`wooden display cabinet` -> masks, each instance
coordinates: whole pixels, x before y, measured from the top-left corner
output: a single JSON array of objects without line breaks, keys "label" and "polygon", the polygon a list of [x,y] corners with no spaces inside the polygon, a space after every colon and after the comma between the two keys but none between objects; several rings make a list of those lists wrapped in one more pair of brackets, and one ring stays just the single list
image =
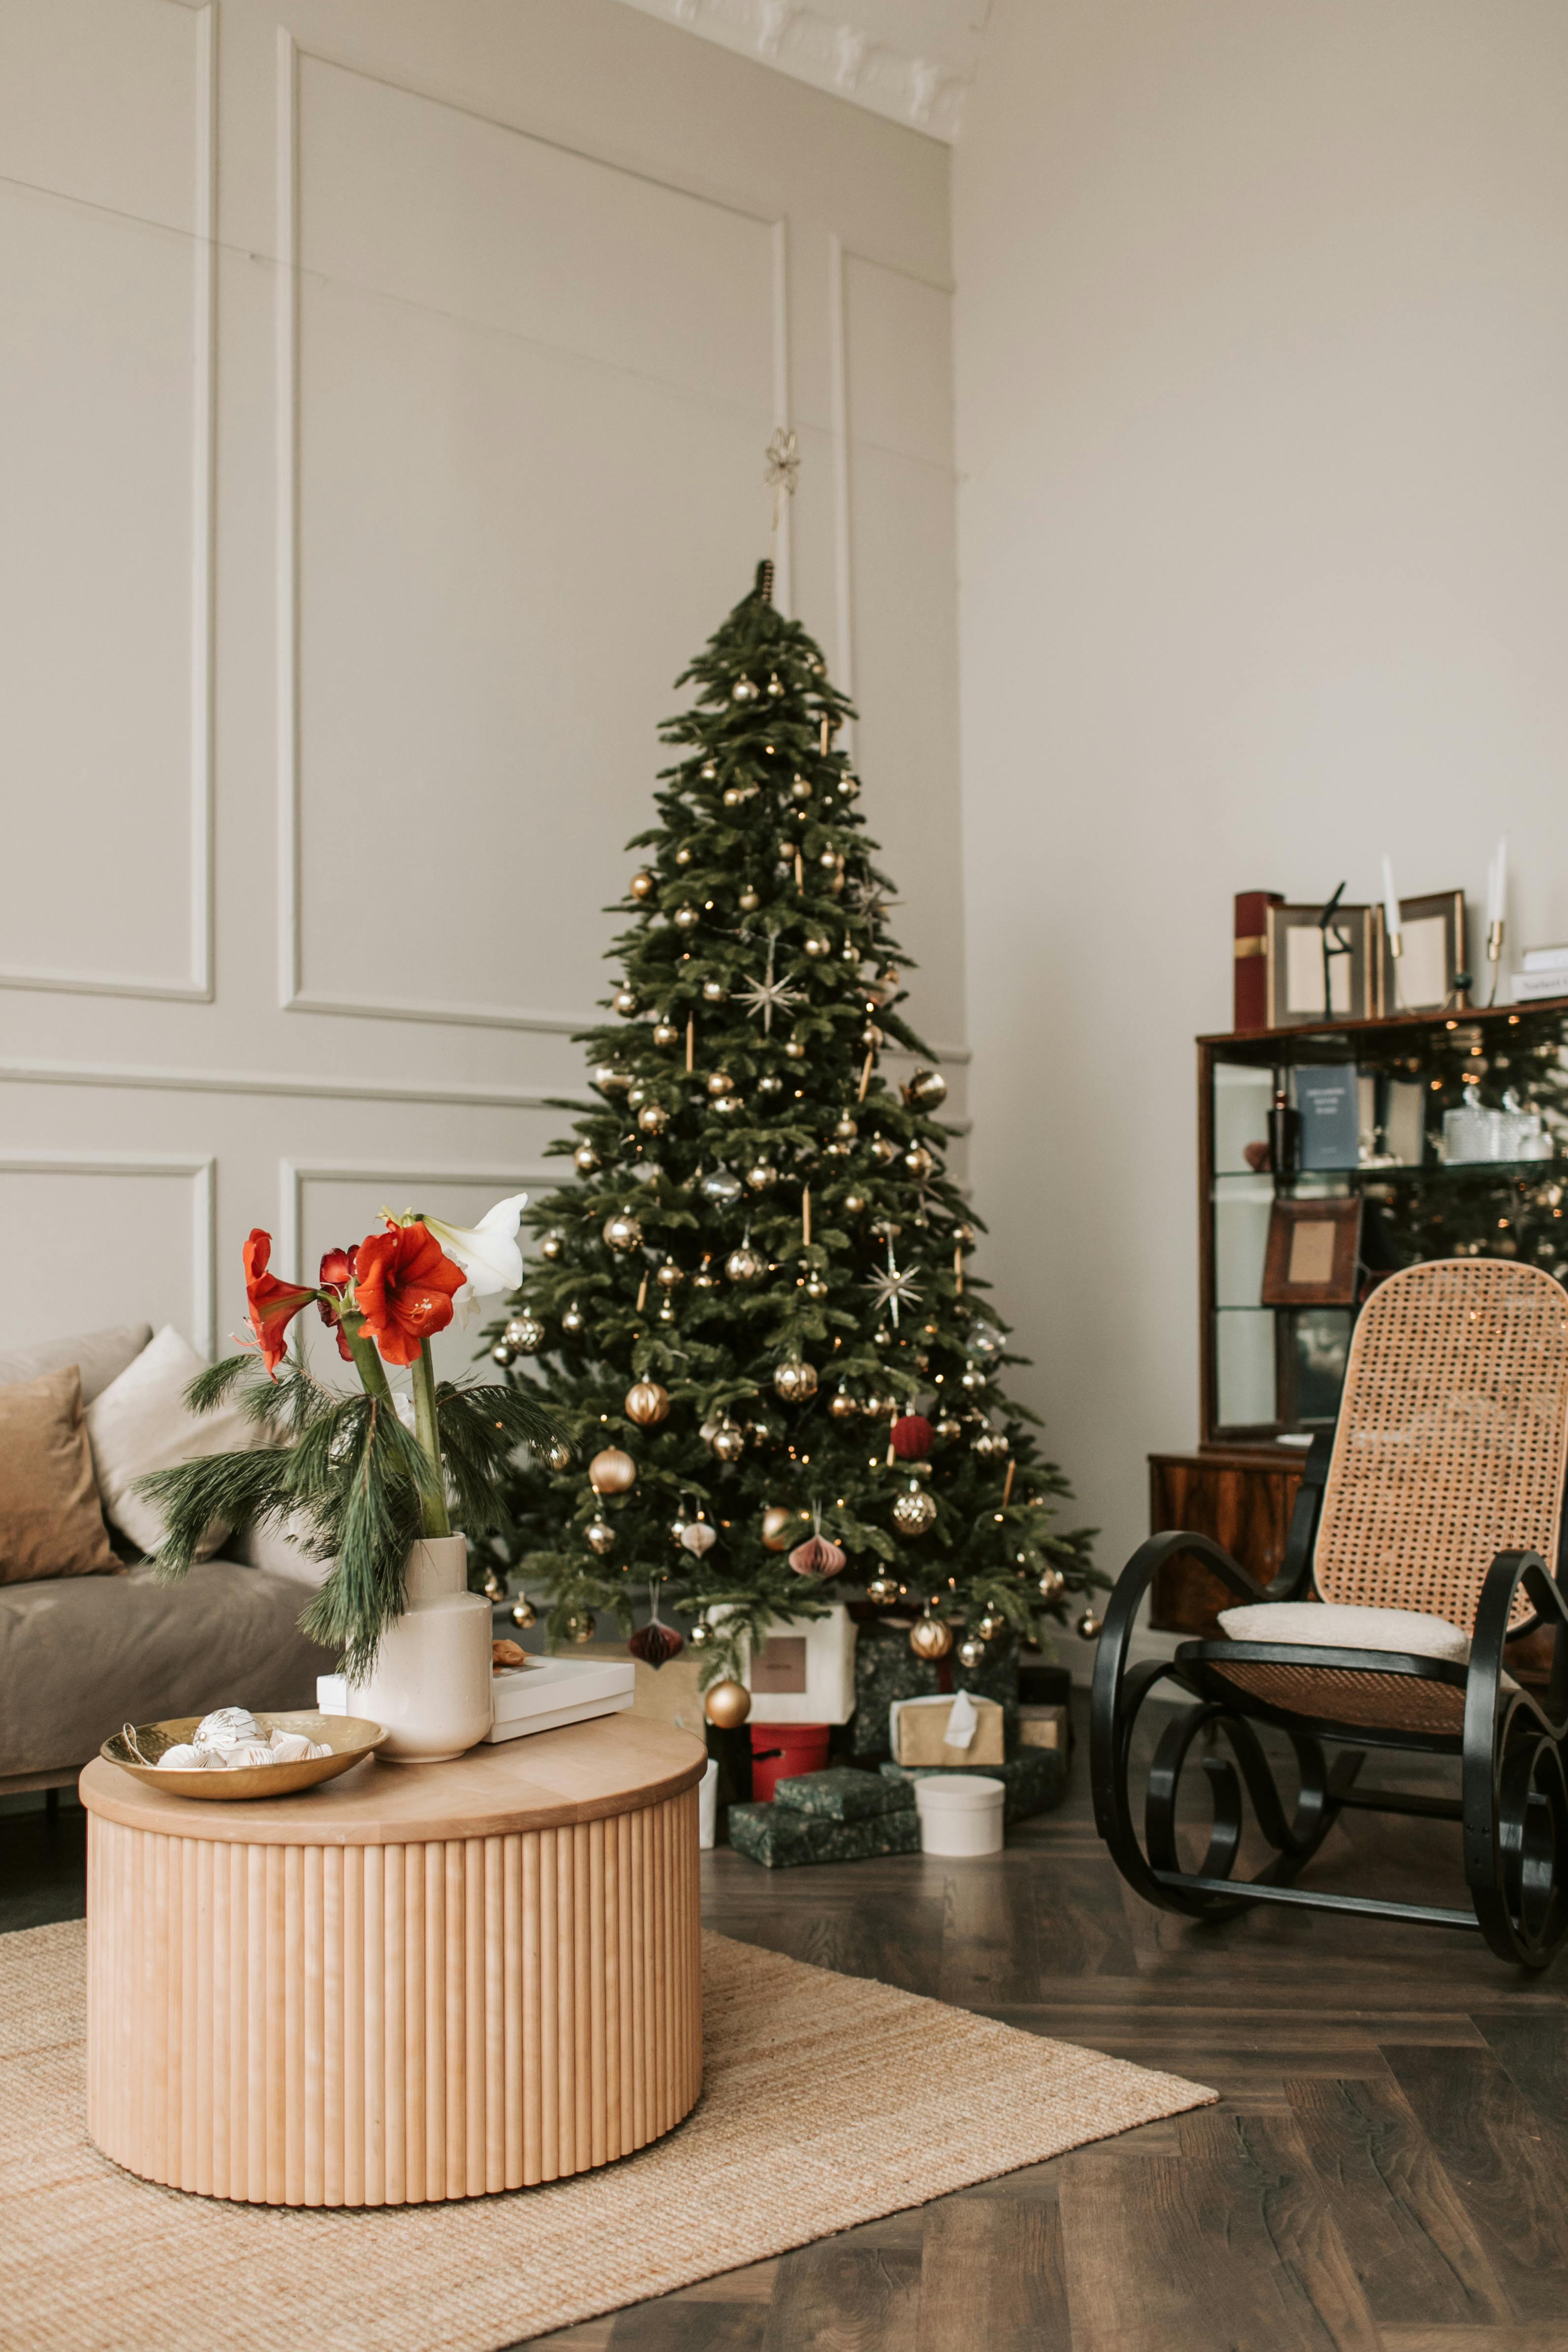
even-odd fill
[{"label": "wooden display cabinet", "polygon": [[[1307,1444],[1317,1430],[1333,1427],[1357,1308],[1381,1276],[1399,1266],[1441,1256],[1511,1256],[1568,1280],[1568,1000],[1203,1038],[1197,1040],[1201,1413],[1198,1450],[1149,1457],[1151,1532],[1179,1527],[1213,1537],[1262,1583],[1278,1571]],[[1360,1195],[1363,1239],[1354,1305],[1275,1307],[1262,1304],[1263,1275],[1273,1202]],[[1269,1110],[1277,1091],[1294,1100],[1300,1073],[1335,1065],[1355,1069],[1358,1134],[1352,1165],[1309,1170],[1253,1166],[1270,1135]],[[1152,1626],[1193,1636],[1211,1633],[1221,1601],[1219,1584],[1195,1562],[1176,1559],[1164,1570],[1152,1593]],[[1444,1115],[1456,1110],[1507,1112],[1540,1121],[1529,1148],[1551,1156],[1460,1160]]]}]

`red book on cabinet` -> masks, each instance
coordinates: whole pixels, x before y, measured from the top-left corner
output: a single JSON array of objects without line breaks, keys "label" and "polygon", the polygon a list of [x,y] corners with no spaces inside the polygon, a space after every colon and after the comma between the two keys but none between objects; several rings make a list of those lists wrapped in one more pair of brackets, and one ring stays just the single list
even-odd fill
[{"label": "red book on cabinet", "polygon": [[1282,894],[1255,890],[1237,893],[1234,901],[1234,1031],[1240,1032],[1261,1030],[1267,1028],[1267,908],[1284,903]]}]

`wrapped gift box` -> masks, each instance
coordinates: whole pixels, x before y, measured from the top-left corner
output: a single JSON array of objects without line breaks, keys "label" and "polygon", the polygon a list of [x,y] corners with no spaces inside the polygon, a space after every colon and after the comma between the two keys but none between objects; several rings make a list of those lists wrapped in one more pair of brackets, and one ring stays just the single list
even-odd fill
[{"label": "wrapped gift box", "polygon": [[1003,1707],[992,1699],[968,1697],[977,1717],[968,1740],[953,1745],[949,1737],[955,1697],[931,1696],[895,1702],[890,1710],[891,1742],[894,1760],[902,1765],[946,1768],[1001,1765],[1006,1752],[1005,1718]]},{"label": "wrapped gift box", "polygon": [[[1066,1752],[1025,1748],[1011,1759],[982,1769],[989,1777],[1001,1780],[1005,1790],[1004,1818],[1009,1823],[1051,1809],[1061,1802],[1069,1787]],[[926,1768],[883,1763],[880,1770],[884,1777],[911,1783],[926,1776],[932,1769],[952,1770],[952,1767]]]},{"label": "wrapped gift box", "polygon": [[735,1849],[768,1868],[856,1860],[916,1853],[920,1850],[919,1820],[914,1807],[850,1822],[801,1811],[776,1801],[768,1804],[732,1804],[728,1812],[729,1843]]},{"label": "wrapped gift box", "polygon": [[[943,1685],[938,1664],[917,1656],[910,1648],[908,1624],[862,1623],[854,1658],[853,1753],[858,1757],[885,1756],[890,1747],[889,1715],[893,1702],[937,1694]],[[1019,1654],[1011,1645],[972,1669],[965,1668],[951,1657],[941,1663],[951,1669],[949,1686],[953,1691],[967,1689],[1011,1707],[1019,1694]]]},{"label": "wrapped gift box", "polygon": [[812,1817],[845,1822],[874,1818],[889,1812],[907,1811],[915,1802],[912,1786],[890,1781],[872,1770],[837,1767],[779,1780],[776,1787],[774,1801],[790,1811]]},{"label": "wrapped gift box", "polygon": [[1019,1746],[1025,1748],[1059,1749],[1065,1755],[1069,1745],[1069,1717],[1067,1706],[1060,1705],[1026,1705],[1019,1708]]}]

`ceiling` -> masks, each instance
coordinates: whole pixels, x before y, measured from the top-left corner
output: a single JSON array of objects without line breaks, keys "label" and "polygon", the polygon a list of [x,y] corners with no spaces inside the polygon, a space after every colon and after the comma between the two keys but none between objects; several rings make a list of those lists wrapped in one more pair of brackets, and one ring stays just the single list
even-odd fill
[{"label": "ceiling", "polygon": [[950,142],[956,136],[967,86],[973,79],[990,0],[625,0],[628,4],[912,127]]}]

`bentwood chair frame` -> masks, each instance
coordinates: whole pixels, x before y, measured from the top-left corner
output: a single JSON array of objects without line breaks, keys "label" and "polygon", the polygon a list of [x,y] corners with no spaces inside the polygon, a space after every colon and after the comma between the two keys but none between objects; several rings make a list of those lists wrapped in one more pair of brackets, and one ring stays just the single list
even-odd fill
[{"label": "bentwood chair frame", "polygon": [[[1355,1325],[1336,1430],[1315,1437],[1305,1463],[1280,1576],[1263,1589],[1215,1541],[1189,1532],[1159,1533],[1136,1550],[1113,1590],[1100,1642],[1092,1696],[1091,1756],[1096,1825],[1125,1880],[1151,1904],[1215,1923],[1262,1901],[1480,1932],[1500,1958],[1543,1968],[1568,1930],[1568,1291],[1540,1268],[1461,1258],[1416,1265],[1389,1278],[1369,1299]],[[1170,1662],[1128,1663],[1138,1607],[1160,1566],[1183,1552],[1201,1560],[1242,1603],[1308,1599],[1416,1611],[1447,1618],[1472,1633],[1468,1666],[1414,1654],[1287,1641],[1185,1642]],[[1459,1821],[1470,1910],[1314,1891],[1295,1882],[1346,1808]],[[1357,1779],[1371,1748],[1457,1758],[1458,1798],[1366,1788]],[[1185,1870],[1178,1849],[1176,1797],[1196,1743],[1209,1792],[1213,1829],[1201,1867]],[[1159,1734],[1144,1793],[1141,1843],[1130,1789],[1133,1736],[1142,1706],[1154,1693],[1193,1702]],[[1505,1670],[1505,1644],[1544,1624],[1555,1636],[1546,1688],[1518,1688]],[[1242,1786],[1272,1856],[1251,1880],[1232,1879],[1244,1826]],[[1292,1809],[1282,1801],[1257,1727],[1284,1733],[1300,1776]]]}]

